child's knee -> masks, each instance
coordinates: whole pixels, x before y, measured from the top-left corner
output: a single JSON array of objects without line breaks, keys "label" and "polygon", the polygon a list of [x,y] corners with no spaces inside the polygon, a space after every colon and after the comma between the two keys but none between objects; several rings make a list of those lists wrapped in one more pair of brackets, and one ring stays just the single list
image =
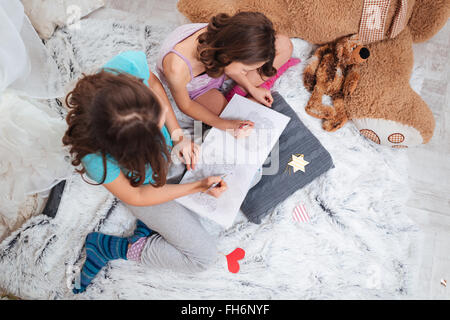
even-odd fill
[{"label": "child's knee", "polygon": [[191,270],[194,272],[199,272],[207,270],[210,267],[216,262],[219,255],[217,248],[214,242],[208,242],[203,245],[196,253],[190,257],[191,264]]},{"label": "child's knee", "polygon": [[276,40],[276,50],[278,54],[283,56],[284,57],[290,58],[292,56],[293,50],[293,44],[291,40],[288,36],[284,35],[277,35]]}]

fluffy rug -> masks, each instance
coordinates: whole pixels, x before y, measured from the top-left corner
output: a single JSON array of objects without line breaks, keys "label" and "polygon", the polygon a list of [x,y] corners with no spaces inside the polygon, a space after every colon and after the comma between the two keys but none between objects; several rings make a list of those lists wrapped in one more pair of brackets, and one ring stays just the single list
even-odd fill
[{"label": "fluffy rug", "polygon": [[[304,41],[294,38],[294,56],[301,58],[303,62],[290,70],[276,83],[275,88],[298,113],[303,122],[318,138],[331,154],[336,167],[280,204],[260,225],[251,224],[241,213],[231,229],[223,230],[205,220],[205,227],[219,238],[219,251],[229,253],[238,246],[247,252],[238,274],[232,274],[227,270],[224,256],[209,270],[198,274],[188,275],[162,270],[153,270],[130,261],[114,261],[102,270],[84,294],[73,295],[70,289],[73,276],[84,261],[84,239],[87,233],[98,230],[104,233],[127,236],[132,232],[135,220],[122,204],[116,200],[103,188],[87,185],[75,174],[69,181],[56,218],[52,219],[42,216],[34,217],[0,244],[0,286],[23,298],[62,299],[399,299],[419,297],[416,287],[420,249],[421,232],[403,211],[409,192],[407,185],[407,158],[404,150],[394,150],[374,145],[361,136],[351,122],[334,134],[322,130],[320,122],[307,115],[304,110],[309,94],[302,85],[301,73],[314,47]],[[172,25],[138,25],[133,22],[89,19],[81,22],[80,29],[61,29],[45,44],[52,52],[67,86],[83,72],[92,72],[117,53],[132,49],[144,50],[154,71],[157,54],[162,39],[176,26]],[[300,203],[305,204],[311,218],[309,223],[295,223],[292,219],[293,208]],[[59,101],[48,101],[51,107],[61,110]]]}]

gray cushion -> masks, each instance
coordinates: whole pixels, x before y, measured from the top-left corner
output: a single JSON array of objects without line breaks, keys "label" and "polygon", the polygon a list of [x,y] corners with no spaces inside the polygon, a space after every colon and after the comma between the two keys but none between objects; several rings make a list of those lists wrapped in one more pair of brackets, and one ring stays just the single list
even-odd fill
[{"label": "gray cushion", "polygon": [[[277,205],[296,191],[302,188],[327,171],[334,166],[333,161],[330,155],[315,136],[309,131],[301,121],[295,112],[286,102],[280,94],[273,92],[274,101],[272,105],[272,109],[292,118],[279,139],[279,165],[275,175],[263,175],[259,183],[251,189],[249,191],[241,207],[242,211],[250,221],[257,224],[261,223],[261,219],[271,212]],[[287,163],[291,161],[292,155],[298,153],[304,154],[304,159],[310,163],[305,167],[307,172],[298,171],[294,174],[290,166],[290,175],[286,170]],[[266,163],[263,167],[270,167]],[[275,147],[271,155],[274,153]]]}]

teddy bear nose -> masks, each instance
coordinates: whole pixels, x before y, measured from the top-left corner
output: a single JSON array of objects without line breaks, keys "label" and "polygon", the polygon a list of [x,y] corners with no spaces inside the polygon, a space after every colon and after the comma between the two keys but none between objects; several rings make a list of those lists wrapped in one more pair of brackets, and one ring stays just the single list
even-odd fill
[{"label": "teddy bear nose", "polygon": [[370,56],[370,52],[368,48],[364,47],[360,50],[359,54],[362,59],[366,59]]}]

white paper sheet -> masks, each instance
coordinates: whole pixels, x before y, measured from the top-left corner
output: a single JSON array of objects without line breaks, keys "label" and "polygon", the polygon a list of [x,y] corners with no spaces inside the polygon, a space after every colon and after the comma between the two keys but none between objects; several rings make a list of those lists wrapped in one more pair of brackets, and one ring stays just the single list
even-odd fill
[{"label": "white paper sheet", "polygon": [[263,165],[275,144],[291,118],[236,94],[226,107],[220,116],[227,119],[249,120],[255,122],[255,127],[249,137],[237,139],[227,132],[214,128],[210,130],[202,144],[201,159],[195,170],[186,172],[181,183],[193,182],[210,176],[228,174],[224,179],[227,183],[228,189],[218,199],[206,193],[197,193],[177,199],[179,203],[196,213],[212,220],[226,228],[231,226],[249,189],[257,170]]}]

